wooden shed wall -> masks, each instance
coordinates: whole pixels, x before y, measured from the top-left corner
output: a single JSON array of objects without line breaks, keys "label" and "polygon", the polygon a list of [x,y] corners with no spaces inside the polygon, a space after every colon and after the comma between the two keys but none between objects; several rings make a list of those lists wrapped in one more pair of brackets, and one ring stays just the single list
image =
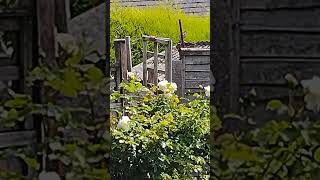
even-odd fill
[{"label": "wooden shed wall", "polygon": [[[213,31],[217,36],[213,37],[215,43],[214,52],[217,54],[213,56],[215,62],[212,68],[214,74],[219,82],[217,89],[216,102],[230,111],[240,110],[239,97],[245,96],[250,89],[254,88],[257,93],[257,101],[261,101],[276,98],[286,98],[288,93],[286,81],[284,77],[287,73],[291,73],[301,79],[310,78],[314,75],[320,75],[320,21],[319,17],[320,13],[320,1],[312,0],[298,0],[294,1],[288,0],[265,0],[261,1],[251,0],[241,0],[243,1],[232,0],[229,5],[225,2],[218,2],[213,9],[225,9],[214,15],[216,26],[214,24]],[[232,9],[231,13],[226,9]],[[227,97],[223,101],[222,97]]]},{"label": "wooden shed wall", "polygon": [[210,49],[194,48],[186,48],[181,50],[180,56],[182,57],[182,87],[181,85],[182,92],[181,94],[183,95],[188,92],[192,93],[197,92],[201,92],[200,85],[204,87],[210,85]]}]

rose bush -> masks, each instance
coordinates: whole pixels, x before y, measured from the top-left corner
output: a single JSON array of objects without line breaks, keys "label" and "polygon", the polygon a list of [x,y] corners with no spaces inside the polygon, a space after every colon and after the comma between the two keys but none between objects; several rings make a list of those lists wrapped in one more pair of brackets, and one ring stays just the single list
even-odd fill
[{"label": "rose bush", "polygon": [[[190,101],[186,99],[184,103],[180,103],[180,99],[174,93],[176,89],[176,84],[165,81],[159,82],[158,87],[154,86],[148,89],[138,82],[133,78],[128,84],[121,84],[124,93],[114,92],[112,96],[113,100],[125,99],[127,103],[124,109],[113,110],[118,113],[111,118],[111,129],[113,141],[112,146],[112,177],[124,177],[140,179],[146,178],[157,179],[192,179],[196,176],[200,176],[203,179],[208,179],[209,171],[208,165],[209,161],[209,145],[208,140],[210,133],[210,110],[209,101],[203,97],[203,94],[196,94],[197,99]],[[127,120],[128,129],[119,128],[123,122],[123,118],[131,120]],[[218,117],[212,120],[218,124]]]}]

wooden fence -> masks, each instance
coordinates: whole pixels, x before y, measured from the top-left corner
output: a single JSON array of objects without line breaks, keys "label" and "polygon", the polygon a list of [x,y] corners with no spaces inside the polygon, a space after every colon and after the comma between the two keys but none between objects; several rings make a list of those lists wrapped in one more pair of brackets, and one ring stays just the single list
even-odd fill
[{"label": "wooden fence", "polygon": [[[287,85],[284,76],[288,73],[295,75],[299,79],[310,78],[314,75],[320,75],[320,63],[319,59],[320,55],[319,45],[320,25],[319,17],[320,7],[320,1],[309,0],[303,1],[295,1],[285,0],[279,1],[267,0],[263,1],[247,0],[240,1],[234,0],[229,1],[218,1],[213,4],[213,11],[215,12],[211,18],[214,19],[212,30],[215,35],[213,38],[214,44],[212,60],[212,70],[214,75],[217,80],[216,89],[214,100],[221,112],[238,112],[243,108],[239,101],[239,97],[245,97],[251,89],[255,89],[257,96],[255,99],[256,105],[261,104],[261,110],[266,101],[273,98],[287,98]],[[267,114],[261,114],[262,111],[256,111],[249,115],[262,122],[270,118]],[[238,125],[234,122],[233,127]]]}]

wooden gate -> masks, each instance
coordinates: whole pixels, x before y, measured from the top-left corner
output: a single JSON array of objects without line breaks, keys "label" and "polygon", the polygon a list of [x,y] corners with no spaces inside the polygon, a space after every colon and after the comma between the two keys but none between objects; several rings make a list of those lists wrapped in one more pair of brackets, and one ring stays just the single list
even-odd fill
[{"label": "wooden gate", "polygon": [[[35,48],[34,50],[35,40],[34,36],[35,28],[35,0],[18,0],[16,3],[8,5],[0,5],[0,44],[1,42],[0,51],[0,81],[3,85],[12,89],[16,92],[30,94],[32,93],[32,89],[27,88],[25,78],[27,74],[31,69],[33,65],[33,60],[37,58],[34,56]],[[3,148],[30,145],[36,142],[36,132],[33,121],[32,119],[28,119],[24,122],[12,128],[6,128],[0,125],[0,148]],[[14,158],[0,161],[0,171],[4,169],[9,169],[17,171],[26,171],[24,166],[19,159]]]},{"label": "wooden gate", "polygon": [[[212,4],[213,8],[212,18],[213,44],[213,52],[211,68],[217,81],[214,102],[219,108],[221,112],[239,112],[241,105],[238,99],[247,95],[250,90],[254,89],[257,95],[256,104],[265,103],[267,100],[275,98],[285,98],[288,94],[286,81],[284,77],[287,73],[291,73],[301,79],[310,78],[314,75],[320,75],[320,23],[319,19],[320,7],[320,1],[308,0],[298,0],[294,1],[288,0],[266,0],[262,1],[250,0],[232,0],[228,1],[217,1]],[[259,114],[259,118],[267,120],[267,116]],[[255,116],[261,112],[260,110],[251,116]]]}]

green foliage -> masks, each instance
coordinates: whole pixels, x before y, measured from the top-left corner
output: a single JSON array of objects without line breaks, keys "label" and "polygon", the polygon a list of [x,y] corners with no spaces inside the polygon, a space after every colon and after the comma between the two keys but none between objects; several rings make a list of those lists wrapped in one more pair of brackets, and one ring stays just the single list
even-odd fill
[{"label": "green foliage", "polygon": [[[99,110],[96,105],[103,103],[104,99],[99,99],[107,95],[103,94],[106,80],[103,73],[94,63],[86,61],[81,47],[71,49],[64,49],[66,41],[59,41],[59,56],[57,59],[58,67],[53,68],[49,68],[46,64],[42,63],[31,72],[28,81],[31,86],[41,83],[46,93],[42,103],[35,103],[30,96],[22,94],[17,94],[8,88],[8,94],[6,99],[2,99],[2,106],[0,106],[0,121],[2,126],[9,127],[13,127],[33,115],[39,115],[43,117],[44,136],[43,143],[38,144],[37,149],[38,153],[47,157],[46,165],[58,164],[65,171],[60,176],[68,180],[79,179],[90,179],[105,180],[109,179],[109,173],[107,162],[109,158],[110,146],[110,138],[106,127],[105,108],[99,115]],[[11,156],[17,157],[24,161],[27,166],[39,173],[45,169],[40,169],[40,163],[36,153],[32,153],[26,149],[5,149],[0,151],[1,158],[6,159]],[[9,171],[0,173],[0,179],[12,179],[24,176],[18,172],[13,172]],[[48,136],[52,131],[48,131],[49,125],[49,121],[54,123],[55,136]]]},{"label": "green foliage", "polygon": [[[134,79],[127,84],[121,84],[124,89],[124,93],[115,92],[112,96],[114,100],[121,98],[127,99],[128,104],[124,110],[130,118],[129,124],[129,129],[122,129],[117,126],[122,115],[123,110],[113,111],[118,112],[118,116],[112,116],[111,123],[111,130],[113,139],[112,150],[112,167],[113,177],[134,177],[138,179],[148,178],[157,179],[193,179],[192,173],[198,173],[202,179],[207,179],[209,174],[208,164],[209,162],[209,147],[208,140],[210,132],[210,114],[209,101],[200,97],[194,100],[181,103],[178,97],[174,94],[163,94],[157,91],[157,87],[151,87],[149,90]],[[217,125],[219,121],[217,117],[212,122]]]},{"label": "green foliage", "polygon": [[110,31],[110,38],[112,47],[110,52],[111,56],[111,62],[114,62],[114,49],[113,45],[114,39],[125,38],[125,36],[130,36],[131,38],[133,64],[135,65],[142,62],[142,50],[143,46],[142,39],[142,35],[146,35],[170,38],[173,40],[173,45],[179,42],[180,36],[179,25],[178,20],[181,19],[183,28],[183,31],[187,32],[186,38],[185,40],[190,42],[201,41],[210,39],[210,23],[209,16],[193,16],[184,14],[182,11],[174,9],[168,5],[164,5],[156,7],[144,8],[143,9],[131,7],[121,7],[116,4],[112,4],[111,8],[110,19],[111,28]]}]

